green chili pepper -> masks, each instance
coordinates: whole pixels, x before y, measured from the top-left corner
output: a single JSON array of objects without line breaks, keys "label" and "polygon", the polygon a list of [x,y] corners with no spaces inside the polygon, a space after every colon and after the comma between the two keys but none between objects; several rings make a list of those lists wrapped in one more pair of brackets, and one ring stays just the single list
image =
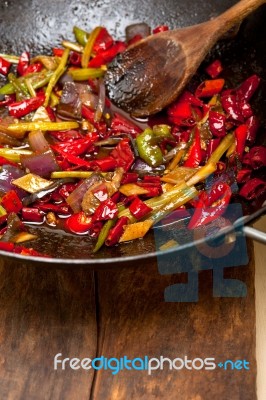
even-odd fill
[{"label": "green chili pepper", "polygon": [[137,136],[136,141],[137,146],[140,157],[149,165],[152,166],[157,166],[163,163],[163,157],[162,152],[160,148],[157,144],[153,144],[153,142],[156,137],[154,134],[152,129],[148,128],[141,133],[141,134]]},{"label": "green chili pepper", "polygon": [[85,46],[88,40],[89,34],[89,33],[83,30],[76,26],[74,26],[73,31],[74,34],[77,41],[80,45]]},{"label": "green chili pepper", "polygon": [[[96,244],[93,250],[93,253],[96,253],[102,246],[104,244],[107,237],[111,228],[115,225],[118,219],[119,218],[114,218],[116,219],[106,221],[106,222],[103,226],[98,237],[97,243]],[[126,208],[124,205],[120,204],[119,206],[118,204],[118,209],[119,213],[126,209]],[[132,219],[135,221],[135,218]]]},{"label": "green chili pepper", "polygon": [[13,73],[9,73],[8,75],[8,79],[9,81],[13,86],[15,90],[17,102],[30,97],[29,94],[28,90],[24,87],[23,86],[21,80],[20,82]]},{"label": "green chili pepper", "polygon": [[154,125],[153,128],[153,132],[156,137],[167,138],[173,138],[173,136],[171,134],[171,127],[168,125],[164,124],[160,124],[158,125]]},{"label": "green chili pepper", "polygon": [[[31,83],[33,88],[36,89],[40,88],[46,85],[49,81],[54,72],[52,71],[40,71],[42,72],[34,73],[27,75],[27,80]],[[10,82],[0,88],[0,94],[5,95],[9,95],[15,93],[16,91],[14,85]],[[24,81],[25,77],[19,77],[21,78],[17,78],[17,82],[19,82],[22,87],[26,88],[26,85]]]},{"label": "green chili pepper", "polygon": [[116,221],[116,219],[112,219],[114,220],[108,220],[103,226],[98,237],[97,242],[93,250],[93,253],[95,253],[101,248],[105,241],[111,228],[113,227]]}]

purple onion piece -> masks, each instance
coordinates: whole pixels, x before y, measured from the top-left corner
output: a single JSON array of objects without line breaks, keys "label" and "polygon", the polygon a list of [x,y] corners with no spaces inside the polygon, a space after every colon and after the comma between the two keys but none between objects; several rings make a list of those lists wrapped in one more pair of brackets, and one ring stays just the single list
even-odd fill
[{"label": "purple onion piece", "polygon": [[59,84],[63,86],[66,83],[70,82],[74,82],[74,81],[71,75],[67,74],[69,73],[64,73],[60,78],[59,80]]},{"label": "purple onion piece", "polygon": [[11,190],[15,190],[17,194],[20,198],[21,199],[27,195],[27,192],[22,189],[18,188],[14,185],[13,186],[12,181],[21,177],[24,175],[24,171],[19,168],[15,167],[11,165],[3,165],[1,170],[0,173],[0,192],[5,193]]},{"label": "purple onion piece", "polygon": [[99,95],[97,107],[95,113],[95,121],[98,122],[99,122],[101,118],[104,111],[105,101],[106,90],[105,89],[105,85],[102,79],[101,78],[99,85]]},{"label": "purple onion piece", "polygon": [[81,117],[81,102],[79,92],[74,82],[66,82],[64,85],[60,102],[57,107],[57,112],[61,118],[66,119],[80,119]]},{"label": "purple onion piece", "polygon": [[81,204],[84,196],[87,191],[90,187],[96,183],[101,181],[102,179],[100,175],[96,173],[95,173],[85,180],[67,197],[66,201],[67,203],[75,213],[81,211]]},{"label": "purple onion piece", "polygon": [[50,149],[49,149],[45,151],[40,153],[36,153],[31,155],[22,155],[21,158],[21,163],[24,168],[29,170],[30,172],[38,175],[44,178],[49,178],[52,172],[60,170],[53,153]]},{"label": "purple onion piece", "polygon": [[139,158],[137,158],[133,166],[132,167],[132,172],[134,172],[138,173],[140,177],[147,175],[152,175],[156,174],[158,175],[162,175],[165,169],[165,167],[164,165],[160,165],[156,167],[152,167],[150,166],[141,159]]}]

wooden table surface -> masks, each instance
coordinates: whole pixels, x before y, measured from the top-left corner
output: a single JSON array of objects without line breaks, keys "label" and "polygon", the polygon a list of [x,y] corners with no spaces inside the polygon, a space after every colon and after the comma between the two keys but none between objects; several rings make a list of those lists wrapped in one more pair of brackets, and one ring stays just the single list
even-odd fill
[{"label": "wooden table surface", "polygon": [[[142,400],[165,399],[192,400],[256,400],[255,387],[256,369],[255,354],[254,275],[254,265],[241,271],[243,280],[250,282],[249,293],[246,299],[223,299],[212,299],[209,270],[201,285],[201,298],[197,305],[164,303],[163,291],[166,286],[175,282],[172,277],[158,275],[157,269],[148,262],[139,267],[133,264],[116,271],[104,270],[96,273],[85,269],[71,270],[56,270],[24,265],[6,264],[0,259],[0,399],[11,400],[58,400]],[[161,354],[178,357],[189,352],[198,351],[195,358],[213,354],[223,356],[228,350],[235,359],[240,354],[254,365],[252,373],[244,375],[237,371],[225,376],[223,371],[218,371],[214,374],[200,371],[188,378],[186,373],[177,370],[178,376],[162,370],[152,378],[137,371],[112,376],[109,371],[74,371],[70,369],[53,371],[53,358],[58,353],[62,353],[63,357],[94,358],[98,353],[116,357],[120,355],[143,356],[143,348],[151,356],[157,357]],[[266,288],[265,247],[255,244],[256,265],[257,361],[258,367],[257,390],[259,400],[266,399],[265,373],[266,339],[266,313],[265,292]],[[177,336],[169,335],[169,331],[177,332]],[[265,220],[259,224],[265,228]]]}]

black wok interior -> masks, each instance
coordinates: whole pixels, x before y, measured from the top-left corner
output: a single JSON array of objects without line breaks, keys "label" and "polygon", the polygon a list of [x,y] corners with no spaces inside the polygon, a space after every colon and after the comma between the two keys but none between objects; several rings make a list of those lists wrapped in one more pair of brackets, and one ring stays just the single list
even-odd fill
[{"label": "black wok interior", "polygon": [[[7,0],[0,3],[0,53],[13,53],[18,54],[27,49],[33,55],[39,53],[50,53],[52,47],[60,44],[62,39],[73,40],[72,27],[76,25],[89,31],[97,25],[105,26],[117,38],[123,38],[126,25],[133,23],[145,21],[153,28],[161,24],[168,24],[170,28],[187,26],[205,21],[219,14],[237,2],[227,0],[221,1],[171,0],[143,0],[120,0],[116,1],[108,0],[81,1],[67,0],[47,0],[42,2],[35,0]],[[253,106],[262,123],[258,139],[259,143],[265,142],[266,120],[265,112],[266,108],[266,54],[265,50],[266,38],[266,5],[263,5],[247,19],[243,23],[236,37],[220,41],[208,56],[208,61],[218,56],[222,61],[225,67],[223,74],[229,84],[237,84],[255,72],[262,78],[262,83],[253,101]],[[135,257],[140,258],[150,257],[155,251],[154,237],[152,232],[143,239],[116,247],[102,250],[92,258],[91,251],[94,244],[88,237],[65,234],[54,229],[37,228],[39,232],[39,238],[34,243],[34,248],[55,258],[60,262],[71,264],[80,263],[91,265],[129,260]],[[196,85],[200,78],[204,78],[204,67],[206,60],[190,84],[192,88]],[[183,244],[188,246],[192,238],[186,237]],[[47,257],[47,262],[53,261]],[[249,212],[256,211],[251,208]],[[34,226],[30,231],[35,231]]]}]

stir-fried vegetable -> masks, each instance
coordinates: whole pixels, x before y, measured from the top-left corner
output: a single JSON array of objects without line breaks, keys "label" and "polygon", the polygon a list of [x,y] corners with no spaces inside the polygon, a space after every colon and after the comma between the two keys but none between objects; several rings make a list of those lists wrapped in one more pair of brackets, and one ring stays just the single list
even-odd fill
[{"label": "stir-fried vegetable", "polygon": [[152,118],[141,124],[112,105],[106,95],[102,78],[114,57],[129,45],[148,35],[168,30],[168,26],[160,25],[151,31],[147,24],[136,24],[127,29],[126,42],[116,41],[104,27],[97,27],[90,32],[74,26],[74,41],[62,40],[62,48],[52,48],[53,55],[40,54],[32,58],[28,51],[18,55],[0,54],[0,72],[7,80],[0,90],[0,109],[2,116],[0,122],[0,250],[38,256],[39,252],[17,244],[26,241],[34,244],[35,236],[27,233],[25,226],[30,223],[54,226],[74,235],[90,235],[95,242],[94,253],[104,246],[112,246],[144,237],[153,225],[178,208],[195,209],[187,229],[194,229],[208,223],[223,214],[236,193],[231,187],[237,183],[239,187],[237,195],[246,201],[264,200],[266,196],[265,174],[260,173],[266,165],[266,147],[256,142],[259,122],[250,105],[250,100],[260,83],[260,78],[254,74],[234,88],[228,88],[226,80],[222,76],[223,66],[220,60],[215,60],[205,69],[210,78],[200,83],[194,93],[187,90],[159,116],[160,124]]}]

